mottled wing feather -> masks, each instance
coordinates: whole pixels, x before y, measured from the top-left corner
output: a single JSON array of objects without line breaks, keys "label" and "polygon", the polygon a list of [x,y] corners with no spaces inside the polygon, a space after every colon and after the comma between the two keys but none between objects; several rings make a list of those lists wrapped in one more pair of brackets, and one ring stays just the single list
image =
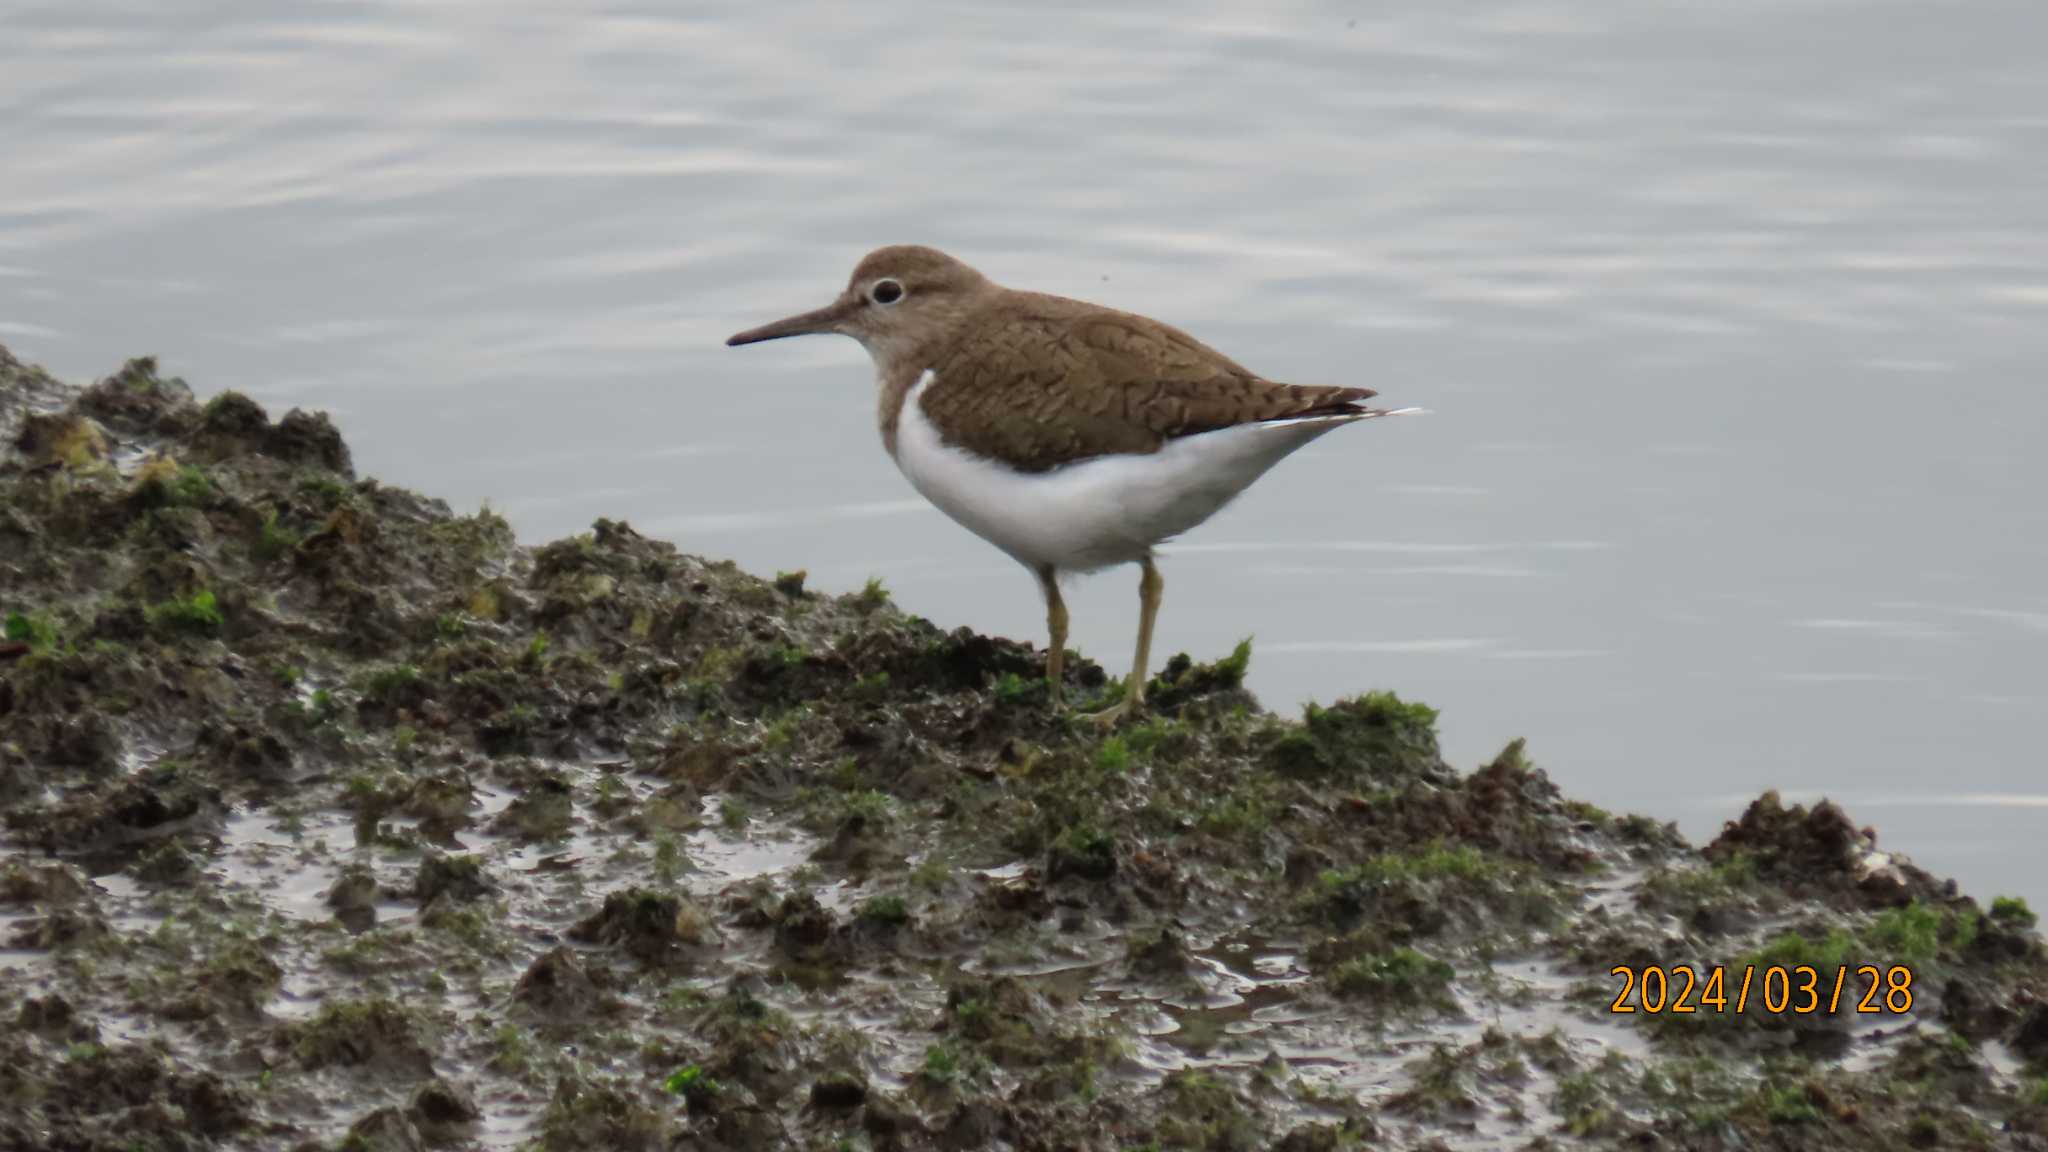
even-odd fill
[{"label": "mottled wing feather", "polygon": [[1374,394],[1371,389],[1290,385],[1263,379],[1179,330],[1150,319],[1066,300],[1012,293],[1002,319],[961,326],[970,334],[935,359],[933,381],[921,397],[924,412],[949,442],[978,454],[1005,459],[1028,471],[1040,471],[1082,459],[1110,454],[1154,452],[1172,438],[1252,422],[1321,413],[1344,413]]}]

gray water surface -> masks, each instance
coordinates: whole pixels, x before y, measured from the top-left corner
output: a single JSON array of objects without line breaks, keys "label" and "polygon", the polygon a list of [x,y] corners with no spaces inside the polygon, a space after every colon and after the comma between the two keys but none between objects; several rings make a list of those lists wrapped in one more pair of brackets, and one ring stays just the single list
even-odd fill
[{"label": "gray water surface", "polygon": [[[1043,642],[1031,578],[918,500],[878,447],[867,360],[852,342],[820,339],[727,351],[726,333],[827,300],[865,249],[890,241],[937,243],[1009,283],[1095,299],[1173,321],[1276,379],[1370,385],[1433,414],[1348,428],[1289,461],[1169,556],[1160,648],[1210,658],[1255,634],[1254,689],[1276,707],[1386,686],[1441,707],[1447,752],[1468,767],[1519,734],[1571,794],[1675,819],[1702,838],[1763,787],[1839,798],[1897,849],[1982,896],[2014,890],[2048,903],[2048,783],[2040,750],[2048,693],[2048,406],[2040,370],[2048,337],[2048,10],[2034,1],[1727,0],[1710,5],[1597,2],[1127,6],[836,4],[0,3],[0,342],[79,380],[147,351],[201,386],[335,411],[365,473],[505,512],[529,541],[580,530],[601,514],[762,571],[808,567],[814,585],[845,591],[879,575],[912,611]],[[1071,592],[1078,646],[1121,670],[1135,622],[1135,573],[1113,572]]]}]

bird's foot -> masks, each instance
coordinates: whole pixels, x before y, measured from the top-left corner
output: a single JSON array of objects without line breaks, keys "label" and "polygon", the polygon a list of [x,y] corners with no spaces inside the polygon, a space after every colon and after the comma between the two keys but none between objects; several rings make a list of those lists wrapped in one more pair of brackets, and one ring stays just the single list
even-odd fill
[{"label": "bird's foot", "polygon": [[1142,698],[1127,697],[1117,703],[1098,711],[1074,714],[1076,719],[1088,721],[1100,729],[1106,731],[1114,728],[1126,721],[1136,719],[1144,710]]}]

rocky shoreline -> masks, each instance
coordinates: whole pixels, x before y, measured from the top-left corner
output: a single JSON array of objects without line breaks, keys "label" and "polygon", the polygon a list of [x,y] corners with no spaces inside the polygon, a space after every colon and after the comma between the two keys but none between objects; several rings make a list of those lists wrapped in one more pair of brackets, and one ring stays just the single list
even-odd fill
[{"label": "rocky shoreline", "polygon": [[[1279,718],[1243,691],[1248,647],[1207,664],[1176,656],[1152,684],[1153,718],[1108,735],[1048,707],[1042,650],[911,616],[878,585],[836,597],[689,555],[614,521],[539,548],[519,545],[505,521],[353,476],[347,446],[328,419],[223,393],[204,403],[145,359],[78,390],[0,351],[0,1097],[0,1148],[1165,1149],[1417,1147],[2048,1148],[2048,952],[2023,902],[1974,900],[1894,856],[1831,804],[1800,809],[1765,795],[1702,850],[1664,824],[1566,799],[1517,742],[1469,774],[1442,762],[1430,708],[1378,693]],[[1734,975],[1804,967],[1853,981],[1830,1011],[1763,994],[1734,1012]],[[1725,971],[1727,1009],[1650,1012],[1644,968]],[[1101,669],[1070,661],[1069,697],[1103,697]],[[1874,1002],[1854,982],[1863,964],[1882,974]],[[1637,1012],[1612,1011],[1627,978]]]}]

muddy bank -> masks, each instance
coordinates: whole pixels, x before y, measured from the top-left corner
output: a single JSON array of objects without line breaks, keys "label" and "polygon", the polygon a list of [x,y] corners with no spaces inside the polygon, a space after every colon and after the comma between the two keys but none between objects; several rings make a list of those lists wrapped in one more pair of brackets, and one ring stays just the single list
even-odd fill
[{"label": "muddy bank", "polygon": [[[1429,708],[1382,693],[1275,717],[1241,688],[1249,650],[1170,662],[1153,686],[1154,717],[1108,735],[1048,708],[1042,650],[921,620],[876,587],[829,596],[792,572],[764,580],[601,520],[586,535],[528,548],[490,511],[471,515],[353,474],[347,445],[323,415],[269,413],[234,393],[204,402],[142,360],[81,391],[0,354],[0,1095],[0,1148],[832,1148],[2048,1147],[2048,963],[2032,912],[2014,900],[1979,902],[1894,856],[1840,810],[1761,799],[1702,850],[1653,818],[1615,816],[1565,797],[1519,743],[1468,772],[1442,762]],[[1101,699],[1102,670],[1070,661],[1069,698]]]}]

